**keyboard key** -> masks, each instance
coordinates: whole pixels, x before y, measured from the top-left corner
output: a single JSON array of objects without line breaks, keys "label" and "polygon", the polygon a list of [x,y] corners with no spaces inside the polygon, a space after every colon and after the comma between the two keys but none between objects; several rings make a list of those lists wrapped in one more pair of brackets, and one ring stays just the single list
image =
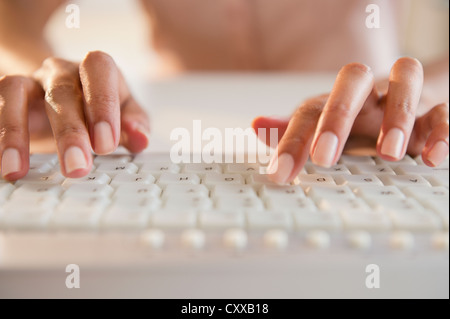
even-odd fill
[{"label": "keyboard key", "polygon": [[179,174],[169,173],[162,173],[157,182],[160,186],[164,187],[170,184],[200,184],[200,179],[198,175],[190,173]]},{"label": "keyboard key", "polygon": [[159,197],[162,191],[160,187],[154,184],[123,184],[118,187],[114,193],[114,198],[125,197],[129,197],[133,198],[140,197]]},{"label": "keyboard key", "polygon": [[401,160],[397,161],[390,161],[384,160],[378,157],[375,158],[376,163],[379,164],[383,164],[387,165],[391,167],[395,167],[399,165],[405,164],[410,165],[417,165],[417,164],[416,160],[415,160],[408,155],[405,155]]},{"label": "keyboard key", "polygon": [[362,211],[358,209],[348,209],[340,211],[344,227],[349,230],[354,230],[377,231],[383,231],[387,230],[391,228],[391,222],[389,218],[385,213],[369,211]]},{"label": "keyboard key", "polygon": [[341,164],[336,165],[330,168],[321,167],[313,164],[306,164],[305,167],[306,171],[310,174],[328,175],[339,174],[351,174],[351,173],[345,165]]},{"label": "keyboard key", "polygon": [[416,199],[420,202],[423,203],[429,200],[433,201],[434,200],[440,200],[447,199],[448,202],[449,195],[449,191],[447,188],[440,186],[442,187],[415,186],[403,188],[403,192],[407,195]]},{"label": "keyboard key", "polygon": [[11,229],[9,228],[18,229],[42,229],[46,228],[53,213],[54,209],[58,202],[56,199],[50,196],[42,196],[40,197],[30,197],[25,201],[21,198],[17,199],[17,198],[11,200],[2,207],[3,216],[0,222],[1,228]]},{"label": "keyboard key", "polygon": [[193,164],[185,164],[184,168],[183,169],[183,173],[192,173],[197,174],[201,176],[208,173],[216,173],[220,174],[222,173],[222,169],[220,165],[216,164],[191,163]]},{"label": "keyboard key", "polygon": [[330,212],[318,211],[304,211],[300,212],[294,212],[293,216],[295,224],[295,228],[298,230],[336,230],[341,228],[342,222],[338,214]]},{"label": "keyboard key", "polygon": [[435,198],[426,200],[423,203],[424,206],[430,209],[440,216],[441,219],[443,223],[444,228],[448,230],[449,228],[449,200],[448,195],[446,198],[440,199]]},{"label": "keyboard key", "polygon": [[388,174],[391,175],[395,175],[395,173],[393,169],[387,165],[383,164],[374,165],[366,164],[361,164],[359,165],[354,165],[350,166],[350,171],[351,169],[352,174],[359,175],[384,175]]},{"label": "keyboard key", "polygon": [[63,182],[65,178],[64,177],[61,173],[45,173],[33,172],[29,172],[26,176],[21,179],[16,181],[14,185],[19,186],[28,183],[33,183],[48,184],[59,185]]},{"label": "keyboard key", "polygon": [[232,211],[216,211],[207,211],[200,213],[199,217],[199,221],[200,227],[204,229],[221,230],[233,228],[244,228],[246,221],[244,213],[240,212]]},{"label": "keyboard key", "polygon": [[418,175],[386,175],[384,176],[380,176],[380,177],[385,185],[393,185],[402,188],[409,186],[415,186],[420,185],[427,186],[431,186],[429,182],[425,179],[422,177]]},{"label": "keyboard key", "polygon": [[250,175],[251,174],[258,174],[260,173],[260,169],[259,165],[255,164],[254,164],[232,163],[234,164],[227,164],[225,167],[225,173],[234,174]]},{"label": "keyboard key", "polygon": [[184,184],[170,184],[165,187],[163,194],[163,198],[166,199],[169,197],[176,198],[179,196],[187,197],[185,196],[196,197],[208,197],[209,191],[204,185]]},{"label": "keyboard key", "polygon": [[449,177],[444,175],[428,175],[430,176],[426,176],[426,178],[432,186],[441,186],[449,188]]},{"label": "keyboard key", "polygon": [[172,211],[178,211],[182,212],[195,210],[196,211],[202,211],[209,210],[213,207],[212,202],[209,198],[198,196],[192,197],[166,197],[164,204],[164,209]]},{"label": "keyboard key", "polygon": [[255,196],[249,195],[225,195],[216,198],[215,206],[217,210],[232,211],[242,212],[249,211],[263,211],[264,207],[263,203],[260,199]]},{"label": "keyboard key", "polygon": [[125,184],[129,185],[130,184],[136,184],[143,185],[152,184],[156,181],[155,177],[150,174],[143,173],[137,174],[120,173],[116,175],[115,175],[112,181],[111,180],[111,185],[115,187]]},{"label": "keyboard key", "polygon": [[108,209],[107,209],[101,220],[101,224],[102,228],[109,229],[119,229],[123,230],[132,229],[143,229],[147,227],[149,220],[150,212],[144,207],[139,208],[122,205],[114,205]]},{"label": "keyboard key", "polygon": [[203,180],[203,184],[210,185],[208,186],[213,186],[221,184],[231,184],[238,185],[245,184],[245,180],[244,179],[241,175],[237,174],[216,174],[212,173],[210,174],[206,174],[204,179]]},{"label": "keyboard key", "polygon": [[89,184],[105,185],[110,183],[111,179],[107,174],[103,173],[97,173],[91,173],[86,176],[79,178],[66,178],[62,184],[63,188],[67,188],[73,185],[80,184],[91,183]]},{"label": "keyboard key", "polygon": [[14,185],[10,183],[0,183],[0,204],[1,204],[6,201],[6,200],[15,189]]},{"label": "keyboard key", "polygon": [[298,177],[301,186],[308,187],[306,186],[332,185],[336,185],[335,181],[334,180],[331,175],[321,174],[312,174],[306,175],[301,173]]},{"label": "keyboard key", "polygon": [[270,197],[266,200],[266,204],[269,210],[280,211],[290,212],[301,211],[313,211],[317,210],[317,208],[313,201],[309,198],[287,197],[282,200],[283,201],[278,200],[278,197],[272,198],[274,197]]},{"label": "keyboard key", "polygon": [[395,168],[395,172],[399,175],[437,175],[437,174],[449,176],[449,168],[441,168],[439,167],[435,168],[422,165],[413,165],[410,164],[406,165],[399,165]]},{"label": "keyboard key", "polygon": [[99,225],[101,217],[106,208],[110,204],[109,200],[103,197],[87,197],[77,198],[71,197],[69,198],[65,198],[56,208],[56,210],[51,222],[51,226],[54,228],[71,229],[96,229]]},{"label": "keyboard key", "polygon": [[346,199],[350,199],[355,198],[354,194],[348,186],[311,186],[306,188],[307,195],[311,198],[317,203],[324,199],[332,199],[330,200],[341,198]]},{"label": "keyboard key", "polygon": [[197,214],[192,211],[179,212],[181,211],[160,210],[150,215],[150,222],[151,227],[159,229],[181,229],[192,228],[197,225]]},{"label": "keyboard key", "polygon": [[169,162],[160,163],[156,162],[151,162],[147,163],[146,161],[141,167],[139,171],[139,173],[145,173],[150,174],[158,178],[164,173],[169,173],[176,174],[180,172],[180,166]]},{"label": "keyboard key", "polygon": [[94,164],[96,165],[100,165],[105,163],[110,164],[120,165],[129,163],[132,159],[132,155],[122,154],[110,154],[107,156],[96,156],[94,159]]},{"label": "keyboard key", "polygon": [[246,196],[246,197],[250,196],[257,197],[256,193],[253,188],[249,185],[243,185],[223,184],[219,184],[215,186],[212,192],[214,198],[215,197],[228,196],[233,195]]},{"label": "keyboard key", "polygon": [[383,184],[376,175],[339,175],[334,177],[336,184],[341,185],[346,185],[353,189],[358,187],[359,186],[383,186]]},{"label": "keyboard key", "polygon": [[292,228],[293,224],[292,218],[291,214],[284,212],[274,212],[267,211],[263,212],[248,212],[247,217],[248,225],[249,229],[288,229]]},{"label": "keyboard key", "polygon": [[301,198],[305,197],[304,191],[300,186],[280,185],[263,185],[259,192],[260,196],[265,199],[272,198],[276,200],[282,201],[285,197],[293,198]]},{"label": "keyboard key", "polygon": [[246,183],[253,186],[257,189],[258,189],[264,185],[278,185],[270,180],[268,176],[269,175],[253,174],[251,175],[249,175],[246,179]]},{"label": "keyboard key", "polygon": [[359,197],[361,197],[367,200],[378,200],[382,201],[386,198],[399,199],[404,199],[405,195],[395,186],[362,186],[354,188],[354,193]]},{"label": "keyboard key", "polygon": [[370,206],[366,202],[360,198],[327,198],[321,200],[318,204],[319,210],[330,211],[335,211],[333,212],[352,210],[363,212],[367,212],[371,210]]},{"label": "keyboard key", "polygon": [[95,172],[100,173],[104,173],[110,176],[114,176],[120,173],[124,173],[133,174],[137,172],[138,170],[138,166],[137,166],[133,163],[121,163],[109,162],[111,163],[105,162],[107,163],[102,163],[98,165]]},{"label": "keyboard key", "polygon": [[110,185],[84,184],[76,184],[69,187],[63,194],[63,198],[68,198],[72,197],[75,198],[98,197],[109,197],[113,194],[113,189]]},{"label": "keyboard key", "polygon": [[39,197],[45,196],[46,197],[52,197],[56,199],[60,196],[64,189],[58,185],[44,184],[39,184],[24,184],[17,188],[11,195],[11,199],[19,199]]}]

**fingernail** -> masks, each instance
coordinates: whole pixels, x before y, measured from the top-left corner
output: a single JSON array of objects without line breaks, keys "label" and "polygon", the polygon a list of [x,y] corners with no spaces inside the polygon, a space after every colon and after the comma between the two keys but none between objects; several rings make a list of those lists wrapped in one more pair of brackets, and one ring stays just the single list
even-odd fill
[{"label": "fingernail", "polygon": [[334,161],[338,147],[339,142],[338,138],[334,133],[330,132],[325,132],[320,135],[318,140],[313,154],[311,159],[314,164],[325,167],[331,167],[334,163]]},{"label": "fingernail", "polygon": [[9,149],[4,150],[2,157],[1,170],[3,176],[6,176],[20,171],[22,167],[22,163],[21,159],[20,154],[17,149],[11,148],[7,148]]},{"label": "fingernail", "polygon": [[290,176],[294,167],[294,160],[292,156],[288,153],[284,153],[280,155],[273,157],[268,167],[267,173],[270,174],[269,177],[272,181],[278,184],[283,184],[287,183]]},{"label": "fingernail", "polygon": [[110,124],[106,122],[100,122],[95,125],[94,130],[94,134],[95,152],[101,155],[110,153],[115,150],[115,144],[112,129]]},{"label": "fingernail", "polygon": [[405,136],[402,130],[396,128],[392,128],[386,135],[383,142],[381,149],[381,154],[397,159],[399,159],[402,157],[405,140]]},{"label": "fingernail", "polygon": [[447,143],[443,141],[438,141],[432,148],[430,152],[428,154],[428,159],[434,166],[438,166],[439,165],[445,160],[448,155],[449,151],[449,147]]},{"label": "fingernail", "polygon": [[67,174],[69,174],[74,171],[87,168],[87,162],[83,152],[79,147],[73,146],[67,149],[64,155],[64,160],[65,170]]}]

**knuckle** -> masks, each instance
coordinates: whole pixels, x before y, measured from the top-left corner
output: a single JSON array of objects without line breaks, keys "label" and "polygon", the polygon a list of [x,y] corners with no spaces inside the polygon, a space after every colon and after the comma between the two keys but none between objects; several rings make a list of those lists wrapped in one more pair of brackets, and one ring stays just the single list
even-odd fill
[{"label": "knuckle", "polygon": [[295,149],[300,149],[306,146],[309,140],[303,135],[298,135],[294,136],[289,136],[283,137],[282,142],[280,142],[280,144],[282,143],[283,148],[290,150]]},{"label": "knuckle", "polygon": [[0,78],[0,90],[7,90],[16,92],[21,90],[24,88],[23,77],[21,76],[16,76],[6,75]]},{"label": "knuckle", "polygon": [[0,140],[2,141],[7,138],[13,136],[19,136],[23,133],[23,129],[19,124],[13,123],[2,123],[0,131]]},{"label": "knuckle", "polygon": [[406,101],[403,101],[396,103],[395,108],[396,112],[398,112],[402,117],[406,117],[407,119],[412,120],[415,118],[415,109],[413,105],[408,101],[404,100]]},{"label": "knuckle", "polygon": [[97,93],[89,96],[85,99],[94,112],[101,114],[110,114],[114,112],[115,108],[115,106],[119,107],[119,100],[117,96],[117,95],[110,93],[112,94],[106,93]]},{"label": "knuckle", "polygon": [[334,117],[345,118],[350,118],[354,115],[350,105],[341,102],[337,102],[329,105],[328,106],[326,110],[326,114]]},{"label": "knuckle", "polygon": [[70,98],[70,97],[74,98],[80,97],[81,93],[78,85],[71,83],[57,83],[59,84],[54,84],[49,87],[45,92],[45,99],[48,104],[52,105],[59,102],[64,99]]},{"label": "knuckle", "polygon": [[296,110],[293,117],[297,120],[302,119],[310,120],[318,118],[322,112],[324,107],[324,102],[318,99],[311,99],[306,101]]},{"label": "knuckle", "polygon": [[55,132],[56,137],[59,138],[75,137],[80,138],[81,136],[85,137],[87,133],[85,127],[84,127],[80,125],[76,125],[70,124],[72,125],[64,125],[57,129]]},{"label": "knuckle", "polygon": [[63,71],[69,70],[72,71],[75,67],[75,65],[77,65],[72,62],[59,58],[55,57],[48,57],[43,61],[42,65],[42,69],[47,70],[55,70],[55,69]]}]

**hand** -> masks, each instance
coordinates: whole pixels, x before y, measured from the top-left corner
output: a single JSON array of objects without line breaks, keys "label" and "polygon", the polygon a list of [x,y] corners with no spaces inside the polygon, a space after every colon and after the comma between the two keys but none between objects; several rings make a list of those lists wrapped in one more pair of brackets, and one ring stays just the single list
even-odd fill
[{"label": "hand", "polygon": [[[289,121],[278,120],[264,117],[255,118],[253,126],[257,133],[258,128],[278,128],[279,142],[277,153],[269,165],[269,172],[272,180],[281,184],[292,181],[302,168],[310,155],[313,163],[325,167],[334,166],[340,157],[349,136],[365,136],[374,138],[378,136],[376,150],[378,155],[385,160],[394,161],[400,160],[407,152],[413,156],[421,154],[424,162],[430,166],[437,166],[447,157],[449,149],[449,110],[448,103],[430,107],[421,95],[423,80],[423,68],[418,60],[410,58],[400,58],[392,67],[389,80],[375,84],[373,75],[369,67],[356,63],[348,64],[340,70],[331,93],[307,100],[299,107]],[[266,142],[270,141],[269,135]]]},{"label": "hand", "polygon": [[142,151],[148,145],[149,125],[147,116],[131,95],[119,70],[110,56],[102,52],[89,52],[80,65],[56,58],[47,58],[32,77],[16,76],[5,76],[0,79],[0,147],[1,173],[6,180],[16,180],[26,175],[29,168],[29,143],[39,139],[52,131],[55,140],[62,172],[65,176],[74,178],[84,176],[90,172],[92,165],[91,149],[100,155],[112,153],[120,143],[132,152]]}]

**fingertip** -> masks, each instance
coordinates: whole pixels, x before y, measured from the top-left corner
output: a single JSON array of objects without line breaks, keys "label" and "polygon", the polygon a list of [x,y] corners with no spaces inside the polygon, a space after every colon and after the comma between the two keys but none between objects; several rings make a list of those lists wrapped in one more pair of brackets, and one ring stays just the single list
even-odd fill
[{"label": "fingertip", "polygon": [[26,176],[29,169],[29,165],[28,152],[27,155],[15,148],[8,148],[3,151],[2,155],[1,166],[1,174],[4,179],[8,181],[15,181]]},{"label": "fingertip", "polygon": [[448,156],[449,152],[449,144],[444,141],[437,141],[429,150],[425,150],[423,154],[422,153],[422,158],[424,162],[427,166],[436,167],[443,163]]},{"label": "fingertip", "polygon": [[76,146],[72,146],[67,148],[63,156],[63,175],[70,178],[78,178],[82,177],[86,175],[90,172],[92,165],[92,157],[90,156],[87,157],[84,151],[80,147]]},{"label": "fingertip", "polygon": [[142,123],[136,122],[124,122],[122,128],[121,144],[126,147],[129,151],[133,153],[137,153],[142,151],[147,148],[149,143],[150,137],[150,131],[147,125]]}]

